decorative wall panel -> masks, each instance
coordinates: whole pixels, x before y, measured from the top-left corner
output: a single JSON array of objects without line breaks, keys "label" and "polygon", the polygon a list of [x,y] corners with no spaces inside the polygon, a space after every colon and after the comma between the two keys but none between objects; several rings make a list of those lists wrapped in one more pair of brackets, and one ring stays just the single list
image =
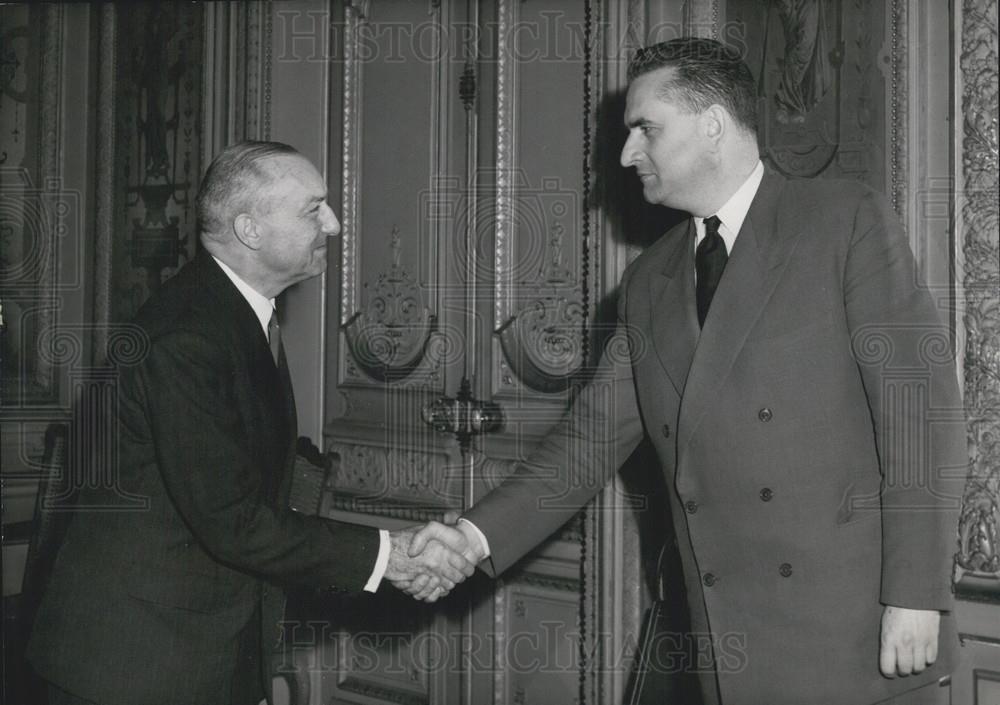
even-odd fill
[{"label": "decorative wall panel", "polygon": [[0,400],[6,408],[56,403],[59,394],[54,360],[40,349],[41,337],[58,324],[59,290],[81,285],[79,281],[61,281],[58,264],[61,249],[71,233],[76,236],[81,213],[80,193],[64,189],[60,164],[63,9],[57,6],[32,6],[21,4],[1,7],[0,84],[0,262],[0,360],[2,364]]},{"label": "decorative wall panel", "polygon": [[[493,320],[494,340],[493,392],[500,398],[524,391],[562,392],[589,359],[588,335],[594,289],[593,240],[590,215],[592,114],[594,104],[593,23],[591,3],[548,3],[544,7],[501,1],[498,5],[496,80],[496,195],[488,214],[495,230],[494,262],[491,273],[495,286]],[[584,146],[583,165],[566,157]]]},{"label": "decorative wall panel", "polygon": [[[459,67],[447,34],[451,3],[403,4],[351,3],[345,8],[343,78],[342,256],[340,322],[343,331],[338,385],[381,388],[383,383],[402,383],[423,388],[442,390],[445,358],[455,353],[459,340],[440,316],[449,281],[442,271],[447,253],[454,251],[461,185],[452,179],[452,152],[455,148]],[[390,117],[405,108],[405,120]]]},{"label": "decorative wall panel", "polygon": [[110,320],[117,321],[130,320],[142,303],[195,254],[197,247],[195,198],[202,171],[201,146],[203,6],[195,4],[135,3],[118,13],[115,109],[116,131],[115,154],[115,176],[116,212],[121,214],[113,224]]},{"label": "decorative wall panel", "polygon": [[742,52],[758,81],[761,150],[770,165],[788,176],[810,178],[818,176],[857,179],[883,191],[887,164],[892,157],[885,142],[886,88],[885,64],[879,60],[897,38],[896,27],[887,42],[885,5],[859,0],[841,0],[788,3],[761,3],[750,0],[730,0],[726,5],[725,35],[721,38]]}]

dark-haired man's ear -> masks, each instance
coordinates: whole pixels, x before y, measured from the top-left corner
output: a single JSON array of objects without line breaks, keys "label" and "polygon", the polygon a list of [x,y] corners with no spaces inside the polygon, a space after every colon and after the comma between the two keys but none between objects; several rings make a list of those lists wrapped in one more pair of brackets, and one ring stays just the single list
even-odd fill
[{"label": "dark-haired man's ear", "polygon": [[235,237],[244,245],[252,250],[258,250],[261,246],[261,241],[262,237],[257,223],[251,215],[244,213],[237,215],[234,221],[233,226]]},{"label": "dark-haired man's ear", "polygon": [[725,132],[728,119],[728,113],[720,105],[714,104],[706,109],[702,114],[704,135],[709,139],[713,141],[717,141],[722,138]]}]

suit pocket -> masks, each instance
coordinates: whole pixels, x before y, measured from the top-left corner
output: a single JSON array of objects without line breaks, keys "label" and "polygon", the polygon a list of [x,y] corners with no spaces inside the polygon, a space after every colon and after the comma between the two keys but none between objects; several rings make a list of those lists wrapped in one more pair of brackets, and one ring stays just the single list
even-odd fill
[{"label": "suit pocket", "polygon": [[221,575],[214,576],[192,571],[174,570],[163,571],[153,569],[142,575],[131,574],[126,581],[126,591],[131,597],[160,606],[200,613],[210,614],[238,608],[256,602],[256,586],[253,577],[239,575],[238,579]]},{"label": "suit pocket", "polygon": [[837,511],[836,522],[838,527],[881,518],[880,478],[877,472],[866,472],[855,473],[851,481],[845,489]]}]

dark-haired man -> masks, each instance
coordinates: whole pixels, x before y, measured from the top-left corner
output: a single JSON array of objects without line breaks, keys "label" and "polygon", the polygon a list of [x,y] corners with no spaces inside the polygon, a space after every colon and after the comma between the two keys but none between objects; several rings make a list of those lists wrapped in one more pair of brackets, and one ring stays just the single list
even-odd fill
[{"label": "dark-haired man", "polygon": [[[733,705],[916,703],[947,702],[947,692],[937,684],[952,666],[958,645],[951,616],[950,565],[966,453],[953,360],[931,352],[935,344],[947,350],[949,336],[927,291],[919,284],[908,242],[884,198],[855,182],[786,179],[762,166],[757,145],[755,82],[738,54],[709,39],[678,39],[640,51],[630,66],[622,166],[636,168],[646,200],[691,213],[628,267],[620,286],[619,323],[630,344],[631,360],[606,356],[591,386],[583,391],[565,419],[513,475],[468,511],[458,525],[469,541],[468,553],[488,571],[500,573],[571,517],[649,432],[665,474],[695,636],[714,645],[714,667],[698,673],[702,700]],[[689,654],[668,653],[651,667],[678,667]],[[567,452],[572,444],[586,444],[586,452]]]},{"label": "dark-haired man", "polygon": [[[421,599],[435,599],[474,570],[467,560],[441,543],[462,541],[455,530],[440,525],[433,547],[412,559],[406,554],[413,531],[390,532],[299,515],[286,508],[296,436],[295,406],[273,300],[286,288],[326,269],[326,240],[341,228],[327,201],[327,187],[314,165],[291,147],[275,142],[242,142],[218,154],[205,175],[197,201],[202,251],[145,304],[134,321],[147,347],[136,364],[119,369],[116,420],[121,460],[116,467],[98,469],[114,478],[113,486],[85,490],[79,504],[108,510],[78,511],[69,527],[35,623],[28,657],[50,685],[50,703],[147,705],[256,705],[265,693],[270,650],[276,642],[285,586],[373,592],[383,577]],[[144,500],[145,507],[115,511],[119,493]]]}]

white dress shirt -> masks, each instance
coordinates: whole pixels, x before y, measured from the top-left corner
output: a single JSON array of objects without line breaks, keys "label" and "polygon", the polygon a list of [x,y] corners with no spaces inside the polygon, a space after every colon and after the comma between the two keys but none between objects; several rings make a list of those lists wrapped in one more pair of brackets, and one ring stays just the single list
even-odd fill
[{"label": "white dress shirt", "polygon": [[[252,308],[261,325],[263,332],[270,343],[268,325],[275,310],[275,298],[268,299],[258,292],[241,278],[226,264],[213,256],[215,261],[239,291]],[[379,529],[380,545],[377,559],[370,577],[364,588],[368,592],[376,592],[387,568],[391,546],[388,530]]]},{"label": "white dress shirt", "polygon": [[[725,243],[727,254],[731,254],[733,246],[762,180],[764,172],[763,164],[758,160],[755,168],[740,187],[730,198],[715,214],[720,220],[719,233]],[[706,232],[703,218],[694,217],[696,236],[694,244],[695,250],[705,236]]]}]

